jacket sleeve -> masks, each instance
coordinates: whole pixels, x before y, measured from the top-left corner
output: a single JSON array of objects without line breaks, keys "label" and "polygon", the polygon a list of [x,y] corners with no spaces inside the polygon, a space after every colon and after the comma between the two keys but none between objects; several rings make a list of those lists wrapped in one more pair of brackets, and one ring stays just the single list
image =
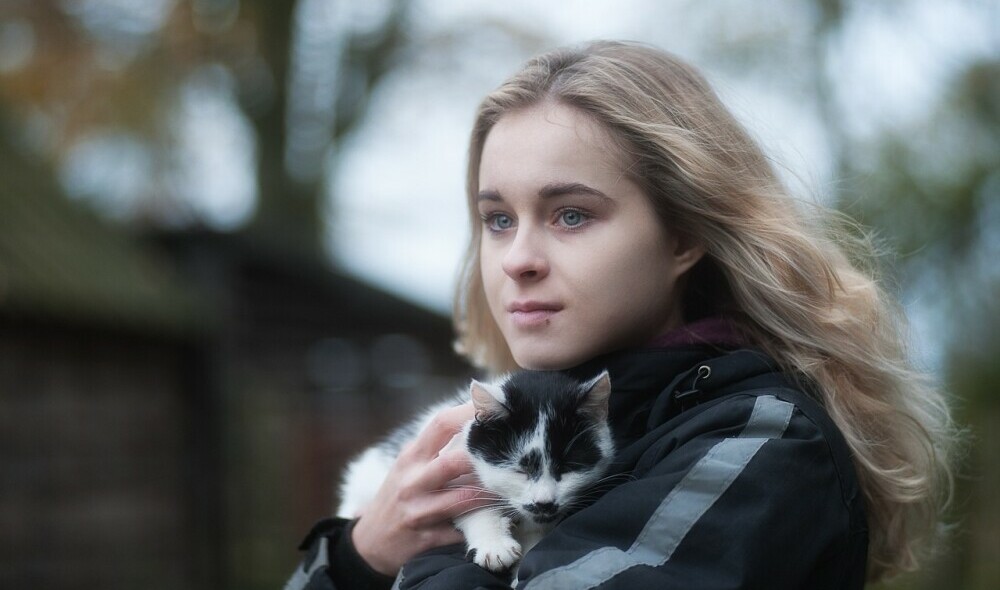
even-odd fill
[{"label": "jacket sleeve", "polygon": [[464,544],[457,544],[433,549],[417,556],[404,565],[397,579],[397,587],[401,590],[435,590],[440,589],[461,590],[511,590],[511,577],[507,575],[495,574],[477,565],[466,558]]},{"label": "jacket sleeve", "polygon": [[[518,589],[597,588],[863,588],[867,536],[862,513],[856,509],[856,490],[842,482],[840,469],[821,430],[791,403],[772,395],[738,395],[696,409],[697,417],[663,429],[656,441],[645,449],[625,482],[615,487],[590,506],[568,517],[523,558],[518,574]],[[423,555],[404,568],[404,573],[424,567],[423,577],[407,588],[503,587],[494,582],[471,581],[473,564],[446,563],[441,556]],[[427,574],[432,559],[440,566],[436,574]]]},{"label": "jacket sleeve", "polygon": [[306,553],[301,563],[295,570],[285,586],[285,590],[389,590],[393,582],[393,578],[381,574],[373,570],[358,554],[350,540],[350,533],[355,521],[339,518],[328,518],[317,523],[298,548]]}]

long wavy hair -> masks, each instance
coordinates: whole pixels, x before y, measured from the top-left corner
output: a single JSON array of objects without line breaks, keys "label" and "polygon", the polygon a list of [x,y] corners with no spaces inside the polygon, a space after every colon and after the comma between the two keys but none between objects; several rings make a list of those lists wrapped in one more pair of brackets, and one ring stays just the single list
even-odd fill
[{"label": "long wavy hair", "polygon": [[700,242],[707,253],[690,272],[682,303],[686,320],[708,315],[724,315],[736,325],[749,343],[768,352],[789,373],[810,381],[850,446],[866,501],[869,524],[869,580],[878,580],[901,571],[915,569],[937,533],[952,484],[949,460],[956,432],[943,393],[910,362],[906,348],[906,319],[897,301],[880,286],[870,240],[842,216],[790,196],[766,156],[697,71],[670,54],[639,44],[602,41],[579,47],[558,49],[536,57],[484,99],[478,110],[470,141],[467,186],[472,233],[455,302],[456,348],[477,365],[500,373],[517,367],[487,307],[479,263],[481,224],[475,206],[483,145],[493,125],[507,113],[550,100],[581,110],[602,125],[622,155],[628,177],[642,188],[667,230]]}]

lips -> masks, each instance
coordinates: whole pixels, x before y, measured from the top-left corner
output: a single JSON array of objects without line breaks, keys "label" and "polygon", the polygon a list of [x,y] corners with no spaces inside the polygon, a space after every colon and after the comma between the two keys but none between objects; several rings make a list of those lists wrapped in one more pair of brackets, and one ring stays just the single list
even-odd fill
[{"label": "lips", "polygon": [[553,317],[562,310],[562,305],[550,302],[530,301],[517,301],[507,306],[507,310],[514,325],[523,328],[530,328],[544,326],[548,324]]}]

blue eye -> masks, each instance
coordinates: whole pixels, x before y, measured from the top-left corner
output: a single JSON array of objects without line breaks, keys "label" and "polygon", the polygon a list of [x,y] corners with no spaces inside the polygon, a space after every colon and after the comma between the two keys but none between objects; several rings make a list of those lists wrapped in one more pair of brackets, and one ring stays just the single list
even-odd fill
[{"label": "blue eye", "polygon": [[584,214],[579,211],[573,210],[566,210],[560,214],[560,220],[563,225],[567,227],[575,227],[580,225],[584,222],[585,218]]},{"label": "blue eye", "polygon": [[487,227],[487,229],[493,232],[500,232],[512,228],[514,224],[514,220],[508,215],[500,213],[488,214],[482,215],[483,222]]}]

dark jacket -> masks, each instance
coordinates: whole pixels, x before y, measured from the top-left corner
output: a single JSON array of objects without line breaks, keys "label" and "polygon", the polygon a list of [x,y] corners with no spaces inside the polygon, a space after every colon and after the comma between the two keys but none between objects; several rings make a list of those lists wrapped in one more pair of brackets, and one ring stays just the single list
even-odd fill
[{"label": "dark jacket", "polygon": [[[616,484],[590,504],[567,517],[521,560],[516,587],[525,589],[784,588],[863,588],[865,576],[868,538],[863,499],[845,441],[822,407],[789,379],[766,356],[748,349],[725,353],[706,345],[633,351],[602,357],[569,371],[579,378],[590,377],[607,367],[613,387],[610,417],[618,451],[607,481]],[[315,556],[302,565],[315,571],[313,584],[291,588],[351,590],[389,581],[371,577],[346,541],[347,523],[331,519],[318,526],[304,544]],[[407,562],[396,581],[399,588],[441,589],[506,588],[511,583],[465,560],[463,546],[438,547]],[[321,539],[325,556],[316,554]]]}]

